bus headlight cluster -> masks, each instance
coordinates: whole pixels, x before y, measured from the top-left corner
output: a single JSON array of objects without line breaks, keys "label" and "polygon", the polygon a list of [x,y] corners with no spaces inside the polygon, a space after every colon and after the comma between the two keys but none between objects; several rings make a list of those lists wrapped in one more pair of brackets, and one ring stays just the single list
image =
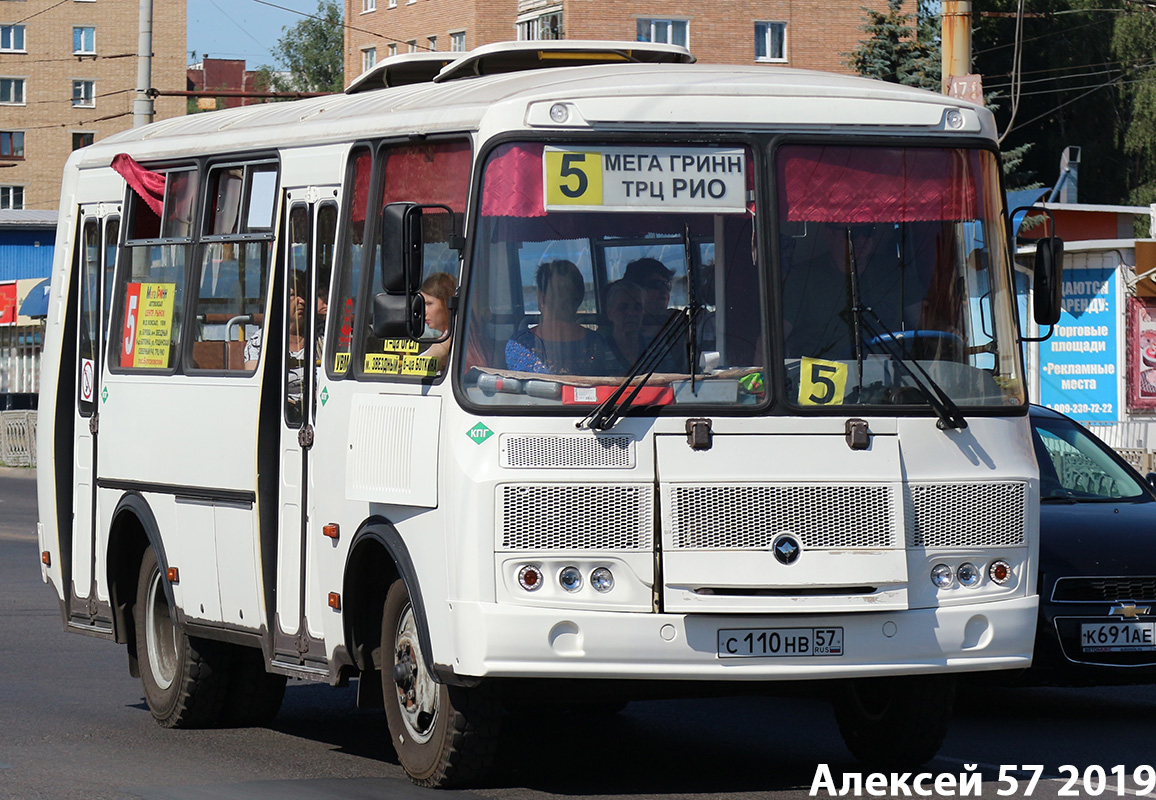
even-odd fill
[{"label": "bus headlight cluster", "polygon": [[[570,565],[559,570],[557,574],[558,585],[566,592],[575,593],[581,590],[586,579],[579,567]],[[545,577],[541,568],[533,564],[527,564],[520,567],[517,574],[520,586],[528,592],[538,591],[544,583]],[[599,593],[607,593],[614,588],[614,575],[608,567],[596,567],[590,573],[588,578],[590,586]]]},{"label": "bus headlight cluster", "polygon": [[[967,588],[973,588],[981,585],[984,571],[972,562],[964,562],[954,569],[949,565],[941,563],[933,566],[930,573],[930,579],[934,586],[940,589],[951,588],[957,581],[960,586]],[[1013,576],[1013,571],[1011,566],[1007,561],[1000,559],[991,563],[986,570],[988,578],[993,582],[999,585],[1003,585],[1009,582]]]}]

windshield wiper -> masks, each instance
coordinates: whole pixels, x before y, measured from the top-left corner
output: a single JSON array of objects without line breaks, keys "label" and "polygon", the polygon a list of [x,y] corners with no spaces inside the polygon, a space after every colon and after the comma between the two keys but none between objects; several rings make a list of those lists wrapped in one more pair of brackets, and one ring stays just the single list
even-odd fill
[{"label": "windshield wiper", "polygon": [[[918,361],[908,355],[901,339],[892,332],[871,308],[863,305],[859,290],[857,265],[851,231],[847,228],[847,237],[850,266],[856,352],[859,373],[858,382],[861,392],[863,369],[863,344],[862,333],[864,329],[871,335],[873,342],[883,346],[887,352],[910,378],[939,418],[937,425],[941,430],[952,429],[966,429],[968,425],[959,408],[945,391],[930,376]],[[868,314],[875,325],[866,318]],[[882,329],[882,335],[874,326]],[[919,376],[912,368],[918,369]]]},{"label": "windshield wiper", "polygon": [[[597,430],[609,430],[630,406],[676,342],[680,339],[688,327],[692,328],[698,309],[690,306],[682,311],[671,314],[658,332],[635,361],[626,375],[609,397],[575,425],[579,428],[586,427]],[[629,395],[624,397],[632,381],[642,376]]]}]

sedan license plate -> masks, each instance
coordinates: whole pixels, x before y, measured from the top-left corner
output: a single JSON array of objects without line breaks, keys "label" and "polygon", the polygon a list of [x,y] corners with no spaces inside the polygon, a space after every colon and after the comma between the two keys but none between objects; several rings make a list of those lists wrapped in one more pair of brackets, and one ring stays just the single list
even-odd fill
[{"label": "sedan license plate", "polygon": [[1082,624],[1080,640],[1083,653],[1094,653],[1148,651],[1156,651],[1156,622],[1123,622],[1121,623],[1104,623]]},{"label": "sedan license plate", "polygon": [[823,628],[722,629],[718,631],[718,657],[723,658],[821,656],[839,656],[843,654],[843,629],[839,627]]}]

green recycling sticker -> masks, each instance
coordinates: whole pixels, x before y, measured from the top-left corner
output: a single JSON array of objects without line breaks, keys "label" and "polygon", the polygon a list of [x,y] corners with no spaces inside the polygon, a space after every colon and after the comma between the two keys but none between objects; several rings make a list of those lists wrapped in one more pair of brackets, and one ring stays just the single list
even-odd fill
[{"label": "green recycling sticker", "polygon": [[470,439],[479,444],[487,440],[494,432],[483,424],[479,422],[466,433]]}]

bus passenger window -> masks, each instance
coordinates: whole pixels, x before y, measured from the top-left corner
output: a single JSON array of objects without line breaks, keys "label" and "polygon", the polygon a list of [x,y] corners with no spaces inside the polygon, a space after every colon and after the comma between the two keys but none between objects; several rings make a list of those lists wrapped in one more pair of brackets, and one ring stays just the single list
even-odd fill
[{"label": "bus passenger window", "polygon": [[339,276],[335,306],[337,310],[328,324],[333,326],[328,338],[334,343],[326,359],[330,377],[341,377],[348,373],[351,358],[352,344],[367,219],[368,197],[372,160],[369,148],[363,145],[354,148],[350,157],[346,182],[345,196],[349,205],[349,232],[344,243],[343,269]]},{"label": "bus passenger window", "polygon": [[187,245],[154,244],[129,246],[128,265],[114,295],[113,303],[119,327],[114,324],[111,337],[116,343],[117,357],[110,360],[121,368],[169,371],[175,367],[180,339],[187,256]]}]

